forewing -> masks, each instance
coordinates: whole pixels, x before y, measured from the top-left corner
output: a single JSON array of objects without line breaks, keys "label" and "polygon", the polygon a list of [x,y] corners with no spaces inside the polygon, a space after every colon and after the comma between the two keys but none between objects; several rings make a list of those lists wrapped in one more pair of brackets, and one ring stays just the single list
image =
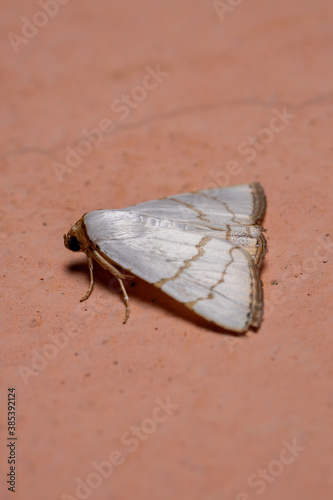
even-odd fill
[{"label": "forewing", "polygon": [[[259,326],[262,313],[262,300],[261,285],[257,268],[249,254],[241,248],[229,241],[212,237],[201,229],[184,230],[183,224],[166,222],[163,227],[149,224],[151,219],[138,216],[132,212],[132,223],[128,213],[128,234],[124,225],[118,238],[114,222],[107,224],[108,210],[86,213],[85,220],[88,235],[108,259],[148,282],[153,284],[198,314],[224,328],[238,332],[246,331],[249,325]],[[99,231],[99,226],[103,227],[103,231]]]},{"label": "forewing", "polygon": [[178,221],[197,224],[207,227],[217,229],[223,229],[228,224],[254,225],[261,220],[264,214],[266,204],[263,190],[259,183],[248,184],[223,188],[204,190],[176,195],[165,198],[142,203],[124,210],[132,210],[144,215]]},{"label": "forewing", "polygon": [[186,224],[188,230],[190,227],[207,230],[205,234],[212,237],[226,240],[240,246],[250,254],[256,265],[260,266],[265,250],[265,240],[261,233],[262,228],[260,223],[265,211],[266,205],[263,189],[258,183],[249,184],[230,187],[205,190],[177,195],[166,198],[142,203],[123,210],[126,211],[134,211],[139,214],[161,220],[165,219]]}]

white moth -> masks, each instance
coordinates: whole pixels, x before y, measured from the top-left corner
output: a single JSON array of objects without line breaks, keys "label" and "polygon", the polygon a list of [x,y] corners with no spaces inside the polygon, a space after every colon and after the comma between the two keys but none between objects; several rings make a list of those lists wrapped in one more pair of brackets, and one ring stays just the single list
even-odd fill
[{"label": "white moth", "polygon": [[197,191],[173,196],[144,203],[120,210],[99,210],[86,213],[64,236],[65,247],[73,251],[83,251],[87,255],[90,272],[90,286],[82,301],[88,299],[93,287],[93,259],[117,278],[122,290],[126,307],[125,323],[129,316],[129,300],[122,281],[126,276],[117,269],[117,265],[157,287],[204,318],[228,330],[244,333],[250,325],[259,327],[263,311],[262,287],[259,275],[259,269],[266,250],[266,244],[261,223],[265,210],[265,195],[259,183],[238,186]]}]

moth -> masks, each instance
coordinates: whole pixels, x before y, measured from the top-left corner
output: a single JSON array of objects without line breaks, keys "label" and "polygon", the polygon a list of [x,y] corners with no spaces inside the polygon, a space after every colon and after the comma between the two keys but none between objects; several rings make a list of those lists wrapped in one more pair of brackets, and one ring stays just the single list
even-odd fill
[{"label": "moth", "polygon": [[264,191],[259,182],[243,185],[190,192],[147,202],[123,209],[98,210],[85,213],[77,223],[73,225],[64,237],[64,244],[70,251],[81,251],[86,253],[90,272],[90,284],[87,292],[81,300],[86,300],[91,294],[94,282],[93,271],[93,260],[97,261],[102,267],[112,273],[119,282],[123,295],[126,308],[124,324],[130,315],[129,300],[122,280],[126,277],[118,268],[126,270],[152,284],[207,320],[233,332],[245,332],[250,326],[259,327],[263,312],[263,294],[259,271],[266,249],[266,244],[261,223],[266,207]]}]

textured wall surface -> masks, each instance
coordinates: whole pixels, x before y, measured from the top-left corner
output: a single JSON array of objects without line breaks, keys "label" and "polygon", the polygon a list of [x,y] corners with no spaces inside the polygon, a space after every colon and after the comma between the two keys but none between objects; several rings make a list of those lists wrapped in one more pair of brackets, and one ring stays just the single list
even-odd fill
[{"label": "textured wall surface", "polygon": [[[128,1],[20,0],[2,5],[0,54],[1,66],[1,207],[2,319],[1,324],[0,497],[15,498],[7,489],[7,389],[15,386],[17,399],[16,500],[92,499],[97,500],[191,500],[267,500],[328,498],[332,490],[332,305],[329,277],[332,272],[333,236],[331,211],[333,82],[331,4],[329,0],[234,1],[152,0]],[[95,266],[96,284],[89,301],[78,303],[89,282],[85,255],[71,253],[63,246],[63,235],[85,212],[100,208],[119,208],[184,191],[259,181],[265,189],[268,203],[264,226],[269,250],[261,273],[265,298],[265,314],[261,329],[238,338],[208,327],[158,291],[137,279],[127,282],[132,317],[123,326],[124,303],[110,274]]]}]

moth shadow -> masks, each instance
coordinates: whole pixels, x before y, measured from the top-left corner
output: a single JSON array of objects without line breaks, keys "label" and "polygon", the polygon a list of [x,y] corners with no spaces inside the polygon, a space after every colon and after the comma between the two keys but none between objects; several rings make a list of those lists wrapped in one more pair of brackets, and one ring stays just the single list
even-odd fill
[{"label": "moth shadow", "polygon": [[[179,317],[187,321],[210,331],[235,337],[242,337],[246,333],[240,333],[227,330],[203,318],[159,289],[139,278],[135,276],[125,278],[123,282],[129,298],[130,306],[132,299],[151,305],[172,314],[175,317]],[[97,287],[102,287],[110,292],[119,296],[120,300],[123,300],[118,280],[94,261],[94,287],[93,294]],[[89,282],[89,272],[87,264],[83,262],[67,264],[67,270],[71,272],[83,274],[87,277],[87,289]],[[129,275],[128,271],[118,268],[123,274]],[[258,328],[249,328],[255,332]],[[82,295],[87,291],[84,288]],[[129,322],[132,319],[130,315]]]}]

